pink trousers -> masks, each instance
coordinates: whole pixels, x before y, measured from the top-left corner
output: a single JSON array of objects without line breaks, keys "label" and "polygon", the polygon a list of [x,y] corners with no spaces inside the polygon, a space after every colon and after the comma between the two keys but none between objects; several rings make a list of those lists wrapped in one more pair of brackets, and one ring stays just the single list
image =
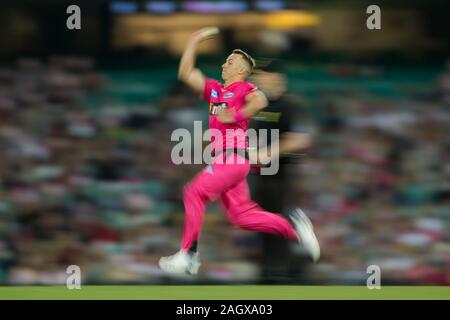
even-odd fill
[{"label": "pink trousers", "polygon": [[181,249],[185,250],[189,250],[194,243],[198,241],[203,223],[205,210],[205,206],[208,201],[213,201],[219,198],[226,211],[226,215],[229,221],[237,227],[247,230],[268,233],[282,236],[295,241],[297,237],[294,229],[287,219],[279,214],[272,213],[264,210],[256,203],[251,200],[248,185],[246,179],[250,169],[250,165],[248,161],[236,154],[233,154],[220,164],[217,160],[225,155],[220,155],[214,159],[212,164],[202,171],[191,181],[186,186],[184,190],[185,222]]}]

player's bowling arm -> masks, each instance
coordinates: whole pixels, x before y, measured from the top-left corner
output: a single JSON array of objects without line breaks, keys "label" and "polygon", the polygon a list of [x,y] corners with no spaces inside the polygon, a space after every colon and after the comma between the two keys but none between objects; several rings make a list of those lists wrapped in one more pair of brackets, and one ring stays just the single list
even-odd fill
[{"label": "player's bowling arm", "polygon": [[180,63],[178,73],[178,78],[189,86],[195,91],[202,95],[204,90],[205,82],[205,78],[201,71],[195,68],[196,54],[196,49],[198,44],[203,41],[217,34],[219,31],[217,27],[206,27],[208,28],[203,28],[197,31],[192,34],[184,51]]},{"label": "player's bowling arm", "polygon": [[195,68],[196,50],[196,46],[199,40],[196,40],[196,38],[192,38],[189,42],[184,52],[180,62],[178,73],[178,79],[186,84],[199,94],[203,95],[203,92],[205,84],[205,78],[201,71]]},{"label": "player's bowling arm", "polygon": [[184,77],[179,77],[180,80],[186,84],[192,89],[196,92],[203,96],[204,92],[205,82],[205,78],[202,72],[198,69],[193,69],[189,74]]}]

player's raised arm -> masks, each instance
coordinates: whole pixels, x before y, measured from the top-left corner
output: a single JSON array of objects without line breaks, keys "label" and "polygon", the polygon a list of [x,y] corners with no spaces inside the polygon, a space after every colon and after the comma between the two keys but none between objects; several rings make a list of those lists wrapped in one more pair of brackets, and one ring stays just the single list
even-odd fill
[{"label": "player's raised arm", "polygon": [[184,51],[180,63],[178,73],[178,79],[185,83],[189,86],[195,91],[202,95],[204,90],[205,82],[205,78],[201,71],[195,68],[196,52],[197,45],[201,42],[209,38],[218,33],[218,28],[214,27],[207,27],[197,31],[192,34]]}]

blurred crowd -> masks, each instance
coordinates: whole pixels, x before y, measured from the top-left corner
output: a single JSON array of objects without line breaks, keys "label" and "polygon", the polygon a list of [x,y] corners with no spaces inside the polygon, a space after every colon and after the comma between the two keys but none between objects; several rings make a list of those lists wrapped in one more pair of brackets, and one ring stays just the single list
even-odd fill
[{"label": "blurred crowd", "polygon": [[364,266],[376,265],[381,268],[383,281],[395,284],[449,284],[450,280],[450,130],[450,115],[448,101],[410,96],[395,102],[386,100],[370,102],[353,98],[334,99],[334,111],[326,115],[317,138],[315,149],[303,162],[299,168],[301,172],[299,201],[312,216],[318,225],[318,233],[323,250],[323,262],[313,269],[315,277],[341,283],[362,283],[367,276]]},{"label": "blurred crowd", "polygon": [[[178,250],[183,224],[182,186],[203,166],[195,165],[174,165],[171,161],[171,133],[174,128],[184,127],[191,128],[193,120],[207,120],[206,107],[186,88],[175,84],[154,101],[132,102],[115,99],[107,93],[116,85],[106,73],[96,70],[93,60],[73,57],[51,57],[46,62],[36,59],[22,59],[0,71],[0,284],[50,284],[65,283],[67,266],[80,265],[83,283],[168,283],[174,280],[161,273],[157,266],[158,257]],[[450,73],[442,72],[427,91],[412,91],[400,98],[373,97],[362,89],[347,88],[340,92],[317,92],[319,98],[306,100],[304,120],[314,136],[314,147],[291,166],[296,192],[290,197],[313,218],[324,256],[318,264],[298,266],[307,271],[300,283],[331,284],[364,284],[368,276],[366,270],[369,265],[379,265],[382,272],[382,281],[407,284],[450,284]],[[221,207],[214,203],[208,207],[199,248],[203,264],[199,278],[180,277],[175,281],[200,282],[255,282],[259,280],[260,238],[257,234],[235,229],[225,219]],[[143,90],[152,90],[152,83],[141,83]],[[349,77],[348,70],[336,77]],[[299,256],[305,254],[293,244]],[[302,95],[301,90],[294,90],[294,94]]]},{"label": "blurred crowd", "polygon": [[[171,161],[171,130],[179,121],[179,101],[170,99],[178,90],[169,93],[169,98],[154,103],[167,108],[167,112],[157,112],[147,103],[127,102],[110,96],[111,90],[137,90],[138,85],[112,83],[108,77],[94,71],[94,62],[88,59],[55,57],[44,63],[35,59],[20,59],[15,66],[0,69],[0,76],[0,211],[0,282],[8,284],[52,284],[65,282],[67,266],[79,265],[85,283],[152,283],[166,280],[157,266],[158,257],[179,248],[184,215],[181,197],[183,184],[194,172],[196,166],[174,166]],[[220,214],[207,218],[207,225],[214,229],[212,240],[205,231],[205,255],[212,258],[204,278],[235,279],[253,277],[257,272],[252,264],[240,261],[246,253],[245,233],[242,237],[232,230],[224,229],[224,237],[213,226],[224,223]],[[151,91],[151,84],[142,83],[143,89]],[[233,240],[241,243],[241,251],[232,244]],[[216,262],[222,259],[226,259],[226,263]]]}]

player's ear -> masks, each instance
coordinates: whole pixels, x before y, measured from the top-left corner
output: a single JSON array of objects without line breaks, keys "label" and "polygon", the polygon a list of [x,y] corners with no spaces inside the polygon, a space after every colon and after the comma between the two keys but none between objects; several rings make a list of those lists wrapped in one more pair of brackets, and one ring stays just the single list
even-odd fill
[{"label": "player's ear", "polygon": [[240,69],[240,74],[245,76],[246,77],[250,76],[250,73],[248,69],[249,68],[243,67]]}]

